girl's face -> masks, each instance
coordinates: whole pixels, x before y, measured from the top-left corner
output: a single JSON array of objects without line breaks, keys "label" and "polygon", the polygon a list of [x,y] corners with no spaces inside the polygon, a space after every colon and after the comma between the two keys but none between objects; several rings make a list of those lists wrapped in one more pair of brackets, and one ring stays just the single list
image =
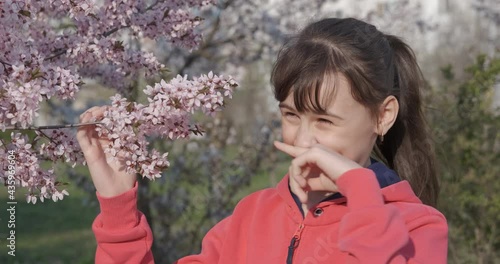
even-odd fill
[{"label": "girl's face", "polygon": [[370,111],[358,102],[352,97],[349,84],[344,77],[338,76],[342,77],[337,81],[336,92],[331,103],[326,108],[327,114],[318,114],[311,112],[298,113],[294,104],[293,94],[291,94],[280,104],[280,108],[282,124],[282,134],[284,142],[291,145],[307,148],[320,144],[366,167],[371,163],[369,158],[377,136],[377,128],[376,123],[373,119]]}]

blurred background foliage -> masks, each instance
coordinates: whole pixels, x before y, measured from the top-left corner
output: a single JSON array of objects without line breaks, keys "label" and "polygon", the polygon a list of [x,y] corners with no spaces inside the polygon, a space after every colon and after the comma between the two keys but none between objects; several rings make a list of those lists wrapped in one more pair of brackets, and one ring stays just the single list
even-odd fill
[{"label": "blurred background foliage", "polygon": [[[497,0],[437,1],[382,0],[334,1],[317,0],[311,1],[219,0],[217,7],[203,12],[205,41],[198,50],[189,53],[163,43],[153,44],[147,40],[135,43],[153,51],[172,72],[161,77],[167,79],[178,73],[194,75],[212,70],[219,73],[232,74],[240,81],[240,87],[224,110],[213,119],[199,119],[206,131],[204,136],[176,142],[154,141],[158,149],[170,152],[171,166],[156,182],[141,181],[139,207],[146,215],[154,231],[155,239],[153,250],[157,263],[170,263],[182,256],[199,252],[201,240],[210,227],[228,215],[242,197],[256,190],[275,186],[288,169],[288,158],[273,149],[271,142],[280,139],[280,127],[276,104],[272,98],[269,76],[273,60],[279,47],[287,36],[315,18],[354,16],[375,23],[382,31],[404,36],[415,50],[428,85],[425,94],[427,115],[434,134],[434,146],[438,158],[441,193],[438,207],[447,217],[450,229],[449,263],[500,263],[500,181],[496,180],[500,173],[500,77],[500,17]],[[67,182],[70,196],[57,203],[25,204],[22,191],[17,192],[19,202],[16,213],[17,255],[14,260],[0,251],[0,263],[92,263],[96,244],[90,227],[99,210],[86,167],[73,168],[62,166],[58,169],[62,181]],[[88,80],[76,103],[50,102],[40,120],[43,124],[72,123],[83,110],[94,105],[103,105],[115,91],[99,85],[99,81]],[[124,94],[132,99],[141,100],[139,92],[148,81],[138,79]],[[0,233],[6,233],[5,220],[0,218]],[[5,204],[7,193],[1,190],[0,204]],[[8,133],[1,133],[0,137],[7,138]]]},{"label": "blurred background foliage", "polygon": [[435,94],[432,104],[436,107],[436,111],[429,111],[429,115],[436,139],[436,148],[440,165],[441,189],[439,208],[447,217],[450,228],[450,237],[449,258],[451,263],[498,263],[500,246],[500,182],[498,178],[500,174],[500,116],[497,108],[493,107],[493,88],[500,75],[500,59],[489,59],[483,55],[479,55],[473,64],[465,70],[470,77],[464,81],[458,82],[453,78],[453,67],[449,66],[443,68],[442,72],[446,78],[445,87],[442,91]]}]

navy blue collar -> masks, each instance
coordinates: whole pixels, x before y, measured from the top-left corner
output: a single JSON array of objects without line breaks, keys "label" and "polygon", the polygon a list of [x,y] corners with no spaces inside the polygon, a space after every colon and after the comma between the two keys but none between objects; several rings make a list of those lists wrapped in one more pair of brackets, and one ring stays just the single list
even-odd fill
[{"label": "navy blue collar", "polygon": [[[400,179],[396,172],[390,169],[382,163],[375,160],[371,158],[371,164],[367,168],[372,170],[375,174],[381,188],[383,188],[398,182],[400,181]],[[301,213],[304,214],[301,207],[301,203],[298,197],[293,193],[289,187],[290,192]],[[340,193],[337,192],[329,196],[321,201],[327,201],[332,200],[343,197]]]}]

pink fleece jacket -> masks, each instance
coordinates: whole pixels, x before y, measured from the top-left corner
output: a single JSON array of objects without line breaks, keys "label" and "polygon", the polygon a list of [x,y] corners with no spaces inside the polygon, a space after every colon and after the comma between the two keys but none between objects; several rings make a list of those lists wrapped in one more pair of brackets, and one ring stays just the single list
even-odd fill
[{"label": "pink fleece jacket", "polygon": [[[215,225],[206,235],[202,242],[201,254],[183,257],[176,264],[193,263],[212,263],[229,264],[248,263],[253,264],[302,263],[306,264],[321,263],[405,263],[444,264],[447,260],[447,236],[448,230],[446,220],[442,214],[433,208],[422,204],[415,195],[407,181],[401,181],[381,189],[373,171],[365,168],[348,171],[336,181],[340,191],[345,197],[321,202],[303,218],[289,191],[287,175],[276,187],[259,191],[248,196],[238,203],[232,215]],[[93,228],[97,242],[96,263],[155,263],[150,250],[153,239],[151,230],[143,214],[136,209],[137,184],[133,189],[116,197],[108,198],[98,197],[101,207],[101,212],[94,221]]]}]

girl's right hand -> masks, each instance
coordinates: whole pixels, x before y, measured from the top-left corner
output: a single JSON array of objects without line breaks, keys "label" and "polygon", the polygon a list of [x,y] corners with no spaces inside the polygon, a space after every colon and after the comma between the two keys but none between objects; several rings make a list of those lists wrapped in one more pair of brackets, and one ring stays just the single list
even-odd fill
[{"label": "girl's right hand", "polygon": [[[136,174],[128,174],[125,170],[125,164],[117,158],[110,162],[106,161],[111,155],[104,152],[104,146],[109,145],[109,140],[105,138],[99,137],[95,129],[96,125],[88,125],[84,126],[80,126],[77,133],[77,139],[82,150],[93,182],[96,189],[100,196],[105,197],[113,197],[132,189],[136,181]],[[80,115],[80,123],[85,123],[90,122],[92,118],[100,120],[107,107],[92,107]]]}]

